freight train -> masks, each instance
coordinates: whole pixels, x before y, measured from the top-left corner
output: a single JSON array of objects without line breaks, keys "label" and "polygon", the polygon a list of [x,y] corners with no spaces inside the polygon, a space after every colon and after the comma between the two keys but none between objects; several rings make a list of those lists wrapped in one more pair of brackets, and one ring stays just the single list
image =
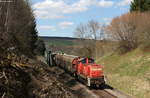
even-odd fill
[{"label": "freight train", "polygon": [[62,53],[54,53],[48,52],[47,59],[47,63],[50,65],[54,65],[58,66],[62,68],[73,75],[74,77],[80,81],[84,82],[87,86],[91,87],[95,86],[98,87],[105,84],[105,78],[103,72],[103,66],[101,65],[96,64],[94,61],[94,59],[87,57],[81,57],[77,56],[69,55]]}]

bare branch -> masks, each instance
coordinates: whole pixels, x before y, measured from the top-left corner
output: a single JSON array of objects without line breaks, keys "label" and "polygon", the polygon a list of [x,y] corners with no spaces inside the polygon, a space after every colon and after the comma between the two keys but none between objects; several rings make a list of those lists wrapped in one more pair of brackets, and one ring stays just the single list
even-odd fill
[{"label": "bare branch", "polygon": [[6,83],[8,83],[8,79],[4,71],[3,72],[3,76],[5,77],[6,81]]},{"label": "bare branch", "polygon": [[3,93],[2,98],[5,98],[6,92],[4,92],[4,95]]}]

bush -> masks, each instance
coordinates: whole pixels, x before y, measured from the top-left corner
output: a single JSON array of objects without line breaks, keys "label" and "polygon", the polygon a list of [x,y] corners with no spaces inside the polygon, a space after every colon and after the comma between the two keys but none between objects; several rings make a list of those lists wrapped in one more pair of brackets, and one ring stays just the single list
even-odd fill
[{"label": "bush", "polygon": [[144,43],[149,43],[150,37],[150,13],[148,12],[141,13],[139,12],[131,12],[133,13],[128,13],[123,15],[119,17],[114,18],[111,23],[107,28],[107,32],[111,37],[111,39],[118,42],[118,47],[120,48],[118,48],[121,53],[124,53],[136,48],[141,45],[143,44],[147,45]]}]

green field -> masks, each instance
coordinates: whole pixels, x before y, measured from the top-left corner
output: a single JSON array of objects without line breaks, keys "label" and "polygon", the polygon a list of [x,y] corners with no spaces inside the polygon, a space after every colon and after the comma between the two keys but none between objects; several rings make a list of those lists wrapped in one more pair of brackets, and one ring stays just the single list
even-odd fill
[{"label": "green field", "polygon": [[75,38],[65,37],[40,37],[43,41],[44,39],[44,41],[46,44],[47,45],[53,46],[51,45],[56,46],[72,46],[77,44],[76,41],[80,39]]},{"label": "green field", "polygon": [[74,42],[69,40],[59,40],[55,39],[57,40],[50,40],[45,42],[49,45],[62,46],[73,46],[74,44]]},{"label": "green field", "polygon": [[143,52],[139,49],[137,49],[135,50],[123,55],[118,55],[114,53],[107,56],[103,57],[98,60],[97,59],[97,63],[105,65],[104,66],[105,73],[107,76],[107,82],[114,87],[119,89],[129,94],[134,97],[139,98],[150,98],[150,53],[146,52],[148,53]]}]

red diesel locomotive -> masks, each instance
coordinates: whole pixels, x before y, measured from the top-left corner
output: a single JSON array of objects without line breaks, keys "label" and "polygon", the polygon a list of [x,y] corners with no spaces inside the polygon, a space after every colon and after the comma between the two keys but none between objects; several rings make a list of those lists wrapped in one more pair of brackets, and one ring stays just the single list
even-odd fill
[{"label": "red diesel locomotive", "polygon": [[55,54],[54,59],[56,65],[61,67],[62,68],[66,70],[72,74],[78,79],[81,81],[83,81],[86,85],[90,87],[93,86],[98,86],[98,87],[104,84],[105,84],[105,78],[103,73],[103,69],[102,65],[99,65],[94,63],[94,59],[90,58],[86,58],[75,56],[63,54]]}]

